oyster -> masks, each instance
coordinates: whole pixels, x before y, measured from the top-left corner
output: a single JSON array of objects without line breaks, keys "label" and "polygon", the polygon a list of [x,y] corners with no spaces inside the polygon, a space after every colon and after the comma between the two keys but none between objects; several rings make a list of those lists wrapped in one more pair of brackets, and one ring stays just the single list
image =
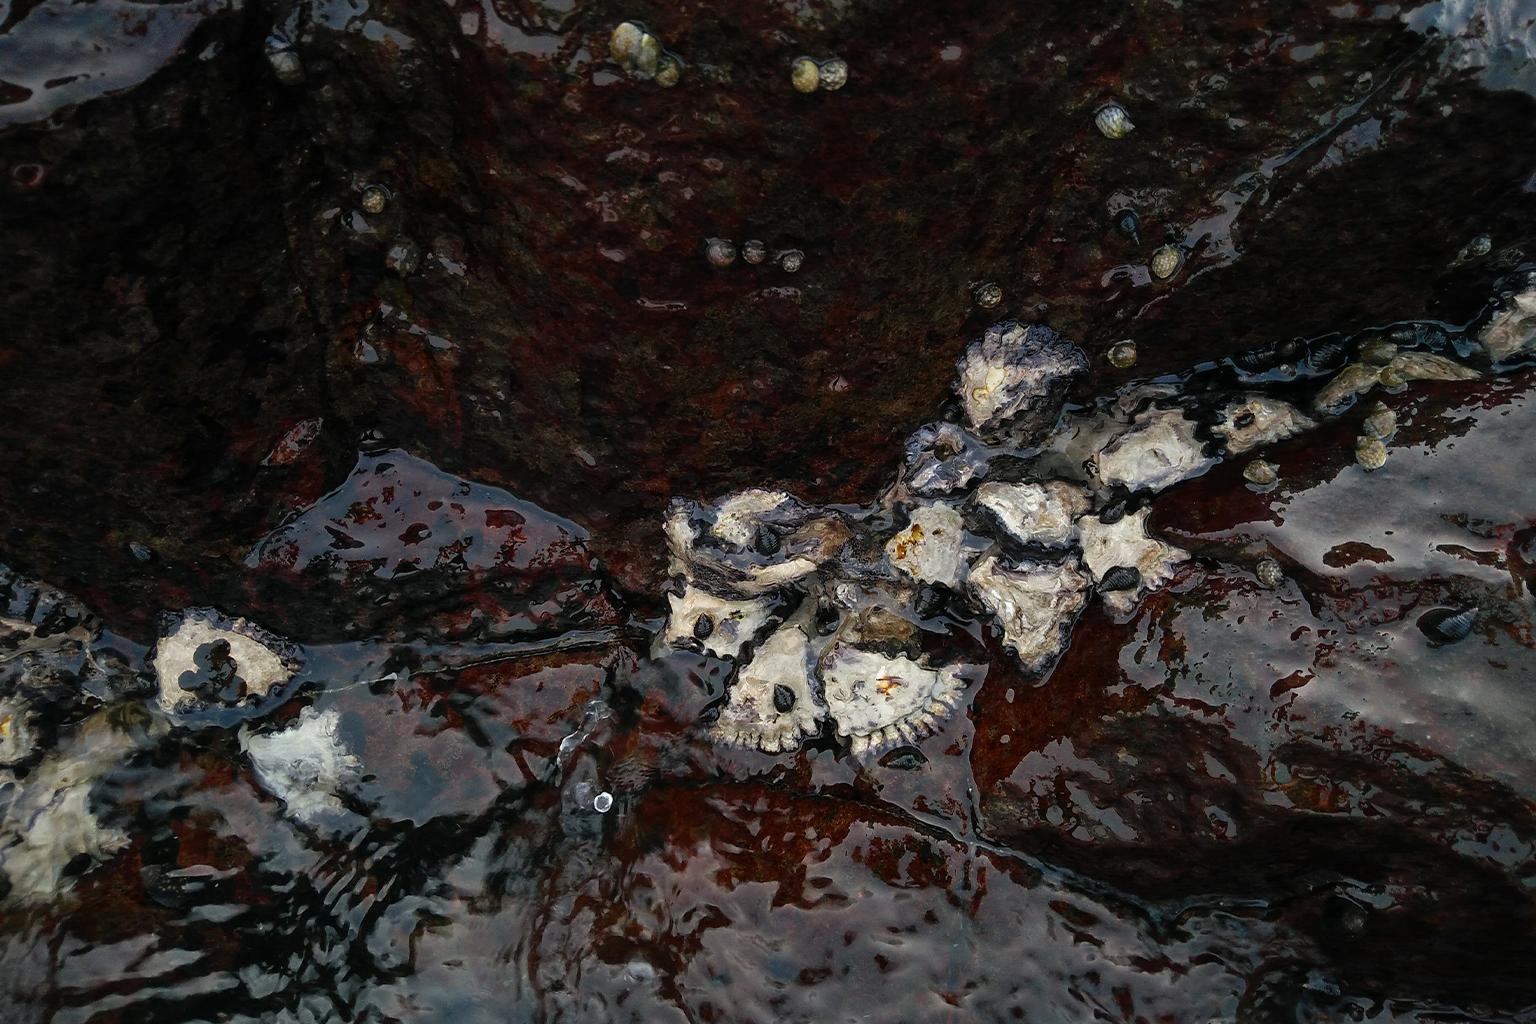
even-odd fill
[{"label": "oyster", "polygon": [[948,493],[963,488],[986,473],[988,451],[956,424],[940,423],[920,429],[907,440],[905,447],[906,483],[909,490],[918,495]]},{"label": "oyster", "polygon": [[990,326],[983,337],[970,343],[960,362],[956,392],[970,428],[989,432],[1014,419],[1017,424],[1025,438],[1039,434],[1053,426],[1071,379],[1089,370],[1087,357],[1077,346],[1043,325],[1026,326],[1010,321]]},{"label": "oyster", "polygon": [[347,747],[340,734],[341,713],[334,709],[318,711],[312,706],[303,709],[295,722],[282,729],[269,732],[241,731],[240,742],[264,788],[283,801],[290,816],[305,824],[315,825],[328,814],[344,810],[339,796],[357,782],[362,770],[361,761]]},{"label": "oyster", "polygon": [[663,637],[664,643],[674,648],[697,650],[722,658],[740,658],[743,645],[753,640],[773,618],[774,603],[766,598],[733,599],[719,597],[699,587],[688,585],[681,595],[668,594],[670,611]]},{"label": "oyster", "polygon": [[1450,381],[1477,379],[1481,375],[1478,371],[1445,357],[1418,351],[1400,353],[1389,365],[1388,369],[1392,370],[1406,381],[1417,380]]},{"label": "oyster", "polygon": [[814,673],[818,653],[812,643],[815,601],[807,598],[799,612],[770,635],[756,651],[750,663],[741,669],[731,687],[730,695],[710,733],[718,741],[774,753],[795,749],[805,738],[815,735],[827,712]]},{"label": "oyster", "polygon": [[1219,460],[1205,454],[1204,445],[1194,436],[1195,424],[1186,418],[1179,409],[1164,409],[1153,407],[1137,418],[1130,429],[1118,435],[1101,450],[1095,459],[1096,477],[1105,488],[1122,486],[1132,490],[1161,490],[1184,479],[1203,473]]},{"label": "oyster", "polygon": [[833,556],[853,534],[838,516],[819,513],[783,492],[754,489],[731,495],[712,508],[701,509],[689,501],[674,500],[667,513],[663,528],[669,549],[671,574],[721,593],[749,598],[802,581]]},{"label": "oyster", "polygon": [[1512,295],[1502,307],[1478,334],[1477,340],[1492,361],[1498,363],[1536,346],[1536,287],[1529,287]]},{"label": "oyster", "polygon": [[1385,368],[1361,363],[1354,363],[1343,368],[1338,375],[1323,388],[1314,399],[1313,406],[1318,412],[1331,413],[1339,411],[1358,395],[1370,391],[1380,380]]},{"label": "oyster", "polygon": [[997,617],[1007,646],[1012,649],[1025,671],[1038,673],[1048,668],[1069,642],[1073,623],[1085,605],[1092,580],[1080,570],[1076,558],[1060,563],[1021,562],[1015,569],[1004,568],[996,557],[988,556],[974,567],[970,575],[970,585],[980,602]]},{"label": "oyster", "polygon": [[1113,569],[1124,567],[1137,569],[1140,578],[1136,586],[1125,589],[1101,589],[1101,595],[1106,605],[1121,615],[1133,611],[1142,593],[1157,589],[1172,580],[1177,566],[1190,558],[1190,553],[1147,535],[1145,523],[1152,509],[1144,508],[1128,514],[1111,523],[1104,523],[1100,517],[1084,516],[1078,523],[1082,539],[1083,561],[1096,582],[1102,584]]},{"label": "oyster", "polygon": [[301,667],[302,659],[298,649],[242,618],[229,619],[210,609],[188,609],[172,631],[160,639],[155,648],[154,663],[158,686],[157,703],[167,713],[183,713],[217,705],[230,706],[250,703],[280,691]]},{"label": "oyster", "polygon": [[1287,403],[1260,395],[1248,395],[1224,408],[1221,422],[1211,427],[1211,432],[1225,439],[1229,454],[1240,454],[1263,445],[1287,439],[1315,427],[1316,423],[1293,406]]},{"label": "oyster", "polygon": [[941,584],[957,589],[967,569],[963,551],[966,536],[961,515],[955,509],[943,504],[917,506],[910,512],[908,527],[889,539],[884,548],[886,556],[892,565],[920,582]]},{"label": "oyster", "polygon": [[991,483],[981,486],[976,493],[976,503],[992,512],[1010,535],[1021,543],[1060,547],[1074,544],[1078,535],[1076,519],[1089,510],[1090,504],[1088,494],[1083,488],[1061,481],[1048,481],[1041,483]]},{"label": "oyster", "polygon": [[933,668],[904,654],[892,656],[836,640],[818,662],[818,674],[823,684],[826,706],[839,735],[849,740],[852,754],[857,757],[874,753],[900,743],[914,743],[935,731],[939,724],[957,710],[969,681],[965,666],[959,664]]}]

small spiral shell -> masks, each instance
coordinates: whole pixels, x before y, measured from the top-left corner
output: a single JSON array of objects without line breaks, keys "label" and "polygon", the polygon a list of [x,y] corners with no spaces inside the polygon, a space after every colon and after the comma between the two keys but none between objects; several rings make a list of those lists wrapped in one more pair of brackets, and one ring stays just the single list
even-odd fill
[{"label": "small spiral shell", "polygon": [[767,248],[761,240],[751,239],[744,242],[741,252],[742,257],[748,264],[761,264],[767,256]]},{"label": "small spiral shell", "polygon": [[1179,269],[1183,259],[1182,254],[1176,246],[1169,244],[1165,244],[1157,249],[1153,254],[1150,261],[1149,268],[1153,276],[1161,280],[1167,280],[1176,274]]},{"label": "small spiral shell", "polygon": [[809,57],[802,56],[796,59],[791,66],[791,83],[798,92],[809,93],[816,91],[820,86],[820,67],[816,61]]},{"label": "small spiral shell", "polygon": [[365,212],[371,214],[379,214],[386,208],[388,193],[383,187],[376,185],[369,185],[362,192],[360,203]]},{"label": "small spiral shell", "polygon": [[1279,478],[1278,467],[1274,464],[1261,459],[1256,459],[1243,468],[1243,476],[1248,482],[1258,486],[1265,487],[1276,483]]},{"label": "small spiral shell", "polygon": [[1125,108],[1114,102],[1101,106],[1094,114],[1094,124],[1103,136],[1113,140],[1121,139],[1130,133],[1134,127]]},{"label": "small spiral shell", "polygon": [[1362,436],[1357,439],[1356,454],[1356,462],[1368,471],[1374,471],[1384,466],[1387,459],[1387,450],[1383,440]]},{"label": "small spiral shell", "polygon": [[660,86],[664,88],[672,88],[680,82],[683,70],[683,64],[679,58],[668,52],[663,52],[658,59],[655,81]]},{"label": "small spiral shell", "polygon": [[847,63],[840,58],[834,57],[820,63],[818,74],[820,88],[827,91],[835,91],[843,87],[847,82],[849,70]]},{"label": "small spiral shell", "polygon": [[1002,288],[994,282],[986,282],[976,288],[973,297],[977,305],[985,309],[991,309],[996,307],[1001,303],[1003,296]]},{"label": "small spiral shell", "polygon": [[1362,436],[1384,440],[1390,438],[1395,432],[1397,424],[1397,417],[1394,411],[1379,401],[1362,422]]},{"label": "small spiral shell", "polygon": [[631,64],[645,34],[643,28],[635,23],[626,21],[616,27],[610,39],[610,55],[621,64],[627,66]]},{"label": "small spiral shell", "polygon": [[1113,345],[1109,350],[1108,359],[1113,366],[1123,369],[1131,367],[1136,363],[1138,356],[1137,348],[1134,342],[1125,339]]},{"label": "small spiral shell", "polygon": [[713,267],[722,268],[730,266],[735,261],[737,254],[736,246],[729,240],[724,238],[711,238],[706,241],[705,254],[707,260]]},{"label": "small spiral shell", "polygon": [[1279,586],[1285,579],[1283,568],[1274,558],[1265,558],[1260,560],[1256,567],[1255,572],[1260,583],[1267,588],[1273,589]]},{"label": "small spiral shell", "polygon": [[804,263],[804,253],[795,249],[791,249],[780,254],[778,263],[784,271],[791,273],[797,272]]}]

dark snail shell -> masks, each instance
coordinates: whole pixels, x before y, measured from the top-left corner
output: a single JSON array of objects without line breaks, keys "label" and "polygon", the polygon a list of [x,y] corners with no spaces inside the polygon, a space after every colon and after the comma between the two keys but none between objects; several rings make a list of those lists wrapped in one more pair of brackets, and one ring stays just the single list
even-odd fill
[{"label": "dark snail shell", "polygon": [[1142,576],[1140,570],[1133,566],[1116,566],[1106,571],[1100,582],[1100,589],[1104,591],[1118,591],[1131,590],[1139,587],[1142,581]]},{"label": "dark snail shell", "polygon": [[1447,608],[1435,608],[1426,612],[1418,618],[1416,625],[1433,644],[1450,644],[1461,640],[1469,635],[1475,623],[1478,609],[1473,607],[1462,610]]}]

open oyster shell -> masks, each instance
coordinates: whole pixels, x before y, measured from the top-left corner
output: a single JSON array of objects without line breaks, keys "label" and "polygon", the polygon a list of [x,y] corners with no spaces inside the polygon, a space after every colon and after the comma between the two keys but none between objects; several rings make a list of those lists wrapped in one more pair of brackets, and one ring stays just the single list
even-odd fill
[{"label": "open oyster shell", "polygon": [[817,659],[817,646],[812,643],[815,601],[807,599],[799,612],[773,632],[756,650],[751,661],[739,671],[716,723],[710,729],[711,736],[720,742],[774,753],[796,749],[804,739],[816,734],[827,712],[814,671]]}]

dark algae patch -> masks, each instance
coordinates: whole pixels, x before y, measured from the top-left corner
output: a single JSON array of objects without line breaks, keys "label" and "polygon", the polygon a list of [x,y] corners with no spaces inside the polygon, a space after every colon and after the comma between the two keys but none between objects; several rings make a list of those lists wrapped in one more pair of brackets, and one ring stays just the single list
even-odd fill
[{"label": "dark algae patch", "polygon": [[1526,1021],[1536,1004],[1536,488],[1531,487],[1536,309],[1536,74],[1518,5],[827,3],[641,5],[573,0],[41,3],[0,10],[0,783],[0,1019],[22,1022],[597,1021]]}]

